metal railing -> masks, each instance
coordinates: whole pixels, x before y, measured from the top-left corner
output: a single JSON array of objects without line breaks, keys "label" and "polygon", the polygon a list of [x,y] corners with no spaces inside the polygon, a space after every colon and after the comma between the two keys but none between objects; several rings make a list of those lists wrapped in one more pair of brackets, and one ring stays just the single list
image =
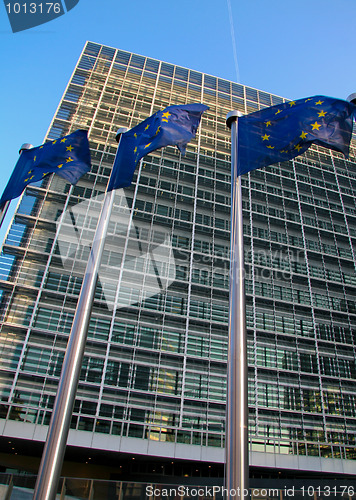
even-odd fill
[{"label": "metal railing", "polygon": [[[115,481],[64,477],[60,479],[56,500],[165,500],[169,499],[176,500],[192,499],[199,500],[221,500],[226,496],[226,492],[221,485],[183,484],[166,484],[156,483]],[[330,485],[308,485],[296,487],[292,486],[281,486],[281,488],[265,487],[251,487],[245,494],[246,500],[288,500],[292,499],[299,500],[316,500],[320,499],[331,500],[354,500],[356,496],[356,488],[354,480],[350,485],[345,484],[341,485],[332,480]],[[0,473],[0,500],[32,500],[36,479],[35,475],[21,475]],[[232,491],[230,496],[238,498],[237,492]]]}]

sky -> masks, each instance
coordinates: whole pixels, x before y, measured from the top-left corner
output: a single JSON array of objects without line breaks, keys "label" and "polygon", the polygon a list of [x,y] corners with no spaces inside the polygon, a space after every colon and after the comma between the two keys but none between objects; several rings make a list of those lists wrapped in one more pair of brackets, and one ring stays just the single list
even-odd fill
[{"label": "sky", "polygon": [[[237,0],[79,0],[78,4],[64,15],[45,24],[20,32],[12,33],[4,1],[0,11],[0,44],[1,52],[0,89],[1,109],[0,132],[1,164],[0,189],[2,193],[17,159],[19,147],[27,142],[36,146],[42,143],[84,45],[87,40],[118,48],[234,81],[291,99],[295,99],[320,94],[345,99],[356,90],[355,38],[356,0]],[[0,232],[1,243],[18,200],[13,200]]]}]

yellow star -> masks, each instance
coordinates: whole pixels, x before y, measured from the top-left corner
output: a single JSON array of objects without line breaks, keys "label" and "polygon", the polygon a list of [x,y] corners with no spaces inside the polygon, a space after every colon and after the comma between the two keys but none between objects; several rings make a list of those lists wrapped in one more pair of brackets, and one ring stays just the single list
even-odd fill
[{"label": "yellow star", "polygon": [[137,135],[138,134],[134,133],[134,136],[137,140]]},{"label": "yellow star", "polygon": [[159,131],[160,133],[160,128],[161,128],[159,125],[155,134],[156,135],[158,135]]},{"label": "yellow star", "polygon": [[137,147],[135,147],[134,152],[135,154],[137,151]]},{"label": "yellow star", "polygon": [[66,142],[67,138],[63,138],[60,142],[62,143]]},{"label": "yellow star", "polygon": [[66,161],[66,163],[72,162],[73,160],[70,156]]},{"label": "yellow star", "polygon": [[55,141],[52,141],[52,145],[56,144],[57,140],[53,140]]},{"label": "yellow star", "polygon": [[271,121],[266,121],[268,122],[265,122],[266,127],[271,126]]},{"label": "yellow star", "polygon": [[169,115],[170,116],[172,115],[168,112],[165,113],[163,113],[162,116],[162,121],[167,122],[168,122]]},{"label": "yellow star", "polygon": [[324,101],[319,100],[319,101],[316,102],[315,105],[322,105]]},{"label": "yellow star", "polygon": [[269,140],[270,135],[265,134],[264,136],[261,136],[263,141],[268,140]]},{"label": "yellow star", "polygon": [[56,167],[59,169],[63,167],[63,164],[61,164]]},{"label": "yellow star", "polygon": [[296,103],[295,101],[292,101],[289,103],[290,107],[291,107],[297,104]]},{"label": "yellow star", "polygon": [[24,179],[24,182],[27,182],[33,179],[34,177],[34,175],[32,175],[32,176],[26,179]]},{"label": "yellow star", "polygon": [[42,145],[38,148],[41,149],[43,148],[43,145]]},{"label": "yellow star", "polygon": [[37,157],[35,156],[33,160],[35,162]]},{"label": "yellow star", "polygon": [[318,117],[322,117],[326,116],[326,112],[322,110],[318,113]]},{"label": "yellow star", "polygon": [[272,149],[274,149],[274,146],[268,145],[267,148]]},{"label": "yellow star", "polygon": [[301,133],[300,138],[305,139],[307,135],[307,133],[303,131],[302,130],[302,135]]},{"label": "yellow star", "polygon": [[282,112],[282,110],[276,110],[278,111],[274,114],[276,115]]},{"label": "yellow star", "polygon": [[149,147],[151,144],[152,143],[148,143],[144,148],[144,149]]},{"label": "yellow star", "polygon": [[307,102],[313,99],[311,98],[307,98],[309,99],[305,99],[305,102]]},{"label": "yellow star", "polygon": [[70,145],[66,147],[66,151],[70,151],[70,152],[74,149],[72,145]]},{"label": "yellow star", "polygon": [[312,123],[312,130],[319,130],[319,129],[321,126],[321,124],[318,124],[316,121],[313,125]]},{"label": "yellow star", "polygon": [[295,145],[294,149],[295,149],[299,152],[302,148],[303,147],[299,144]]},{"label": "yellow star", "polygon": [[148,129],[150,125],[148,123],[145,128],[146,131]]}]

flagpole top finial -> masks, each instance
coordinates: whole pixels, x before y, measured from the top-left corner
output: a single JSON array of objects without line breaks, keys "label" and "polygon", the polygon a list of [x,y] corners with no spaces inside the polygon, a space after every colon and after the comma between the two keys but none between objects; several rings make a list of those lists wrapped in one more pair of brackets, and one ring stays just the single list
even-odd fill
[{"label": "flagpole top finial", "polygon": [[346,100],[349,102],[354,103],[352,104],[356,104],[356,93],[353,93],[349,95]]},{"label": "flagpole top finial", "polygon": [[116,133],[116,141],[119,142],[120,140],[121,135],[127,131],[129,129],[125,127],[121,127],[123,128],[119,128]]},{"label": "flagpole top finial", "polygon": [[32,144],[28,143],[24,143],[24,145],[23,143],[19,150],[19,154],[21,154],[21,152],[25,150],[32,149],[34,146]]},{"label": "flagpole top finial", "polygon": [[232,122],[236,121],[239,117],[244,116],[242,115],[244,114],[237,110],[233,110],[229,112],[226,117],[226,125],[230,128],[231,128]]}]

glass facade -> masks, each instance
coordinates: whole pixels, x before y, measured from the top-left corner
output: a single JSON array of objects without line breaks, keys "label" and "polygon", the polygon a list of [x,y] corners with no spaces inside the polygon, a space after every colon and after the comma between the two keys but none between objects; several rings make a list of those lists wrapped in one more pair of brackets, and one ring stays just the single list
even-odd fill
[{"label": "glass facade", "polygon": [[[73,236],[69,219],[60,216],[65,212],[74,214],[78,232],[91,240],[117,148],[115,133],[119,127],[132,127],[167,105],[202,102],[211,108],[203,115],[200,129],[183,158],[174,147],[167,147],[143,158],[130,187],[117,192],[111,226],[112,239],[107,241],[102,267],[103,279],[97,286],[88,339],[72,422],[72,429],[106,435],[139,438],[143,440],[223,449],[226,387],[230,211],[230,132],[225,123],[227,113],[234,108],[246,113],[283,102],[282,98],[219,78],[94,43],[87,42],[45,138],[52,141],[79,128],[89,129],[93,169],[73,187],[57,175],[26,188],[4,242],[0,258],[1,312],[0,348],[1,358],[1,419],[47,426],[90,246]],[[356,230],[356,163],[317,145],[293,161],[278,164],[244,175],[243,182],[249,376],[249,430],[251,451],[258,453],[355,460],[356,456],[356,281],[355,264]],[[175,275],[163,283],[159,276],[167,277],[173,268]],[[129,230],[123,214],[132,222]],[[354,141],[350,158],[355,157]],[[157,276],[158,289],[152,284]]]}]

